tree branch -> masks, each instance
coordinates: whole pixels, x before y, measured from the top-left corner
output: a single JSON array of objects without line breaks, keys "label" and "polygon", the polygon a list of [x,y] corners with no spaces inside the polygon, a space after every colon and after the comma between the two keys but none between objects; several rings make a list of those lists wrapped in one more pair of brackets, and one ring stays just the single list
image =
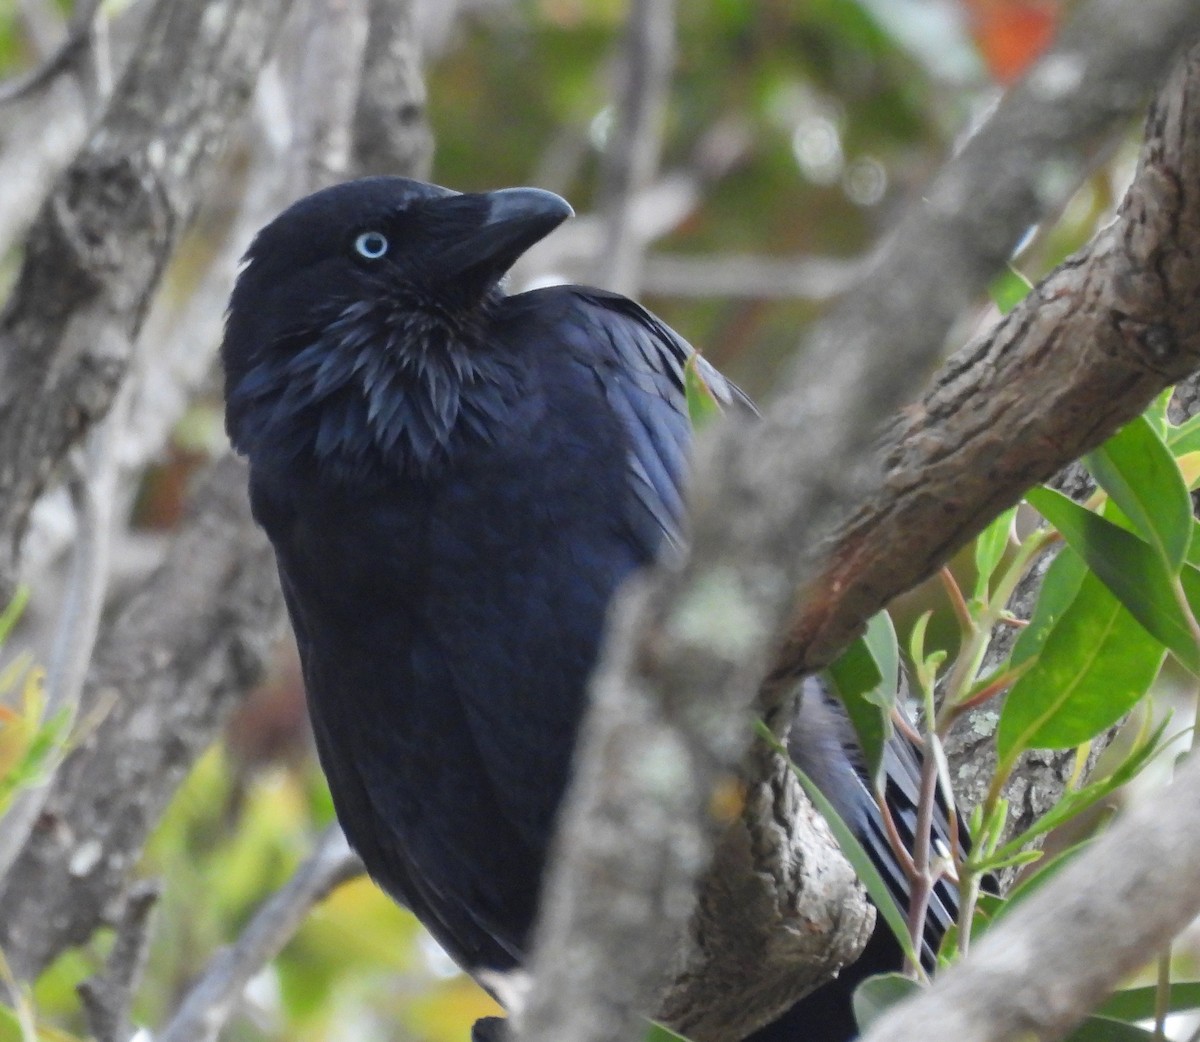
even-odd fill
[{"label": "tree branch", "polygon": [[131,347],[165,263],[195,207],[201,181],[221,149],[263,63],[288,0],[214,0],[183,4],[158,0],[138,46],[98,126],[52,190],[30,232],[17,285],[0,321],[0,590],[11,587],[31,506],[66,453],[107,411],[130,363]]},{"label": "tree branch", "polygon": [[0,105],[9,104],[26,97],[42,89],[81,60],[82,55],[92,46],[95,33],[95,21],[101,5],[101,0],[81,0],[72,15],[66,37],[53,53],[36,68],[25,74],[0,83]]},{"label": "tree branch", "polygon": [[426,91],[421,68],[420,40],[416,31],[416,14],[414,0],[369,0],[369,29],[353,130],[354,167],[359,175],[405,172],[407,176],[422,178],[428,176],[433,150],[433,137],[425,117]]},{"label": "tree branch", "polygon": [[[109,579],[114,502],[117,498],[118,444],[128,418],[129,395],[126,388],[106,418],[90,432],[79,470],[73,481],[79,528],[74,544],[69,577],[58,620],[47,678],[47,693],[44,714],[47,720],[64,711],[67,720],[74,721],[99,629]],[[25,842],[41,810],[48,791],[47,787],[31,787],[19,793],[3,818],[3,828],[0,832],[0,879],[5,875]]]},{"label": "tree branch", "polygon": [[645,240],[635,221],[635,202],[652,180],[661,152],[661,141],[674,54],[674,0],[633,0],[621,46],[619,60],[620,79],[613,121],[602,162],[599,208],[604,216],[604,244],[598,258],[596,279],[598,284],[627,295],[636,292]]},{"label": "tree branch", "polygon": [[312,908],[338,886],[362,873],[362,863],[349,847],[339,827],[333,824],[319,839],[313,852],[288,882],[257,910],[234,944],[216,955],[190,990],[167,1026],[156,1036],[159,1042],[213,1042],[235,1008],[247,983],[268,962],[274,958],[301,925]]},{"label": "tree branch", "polygon": [[263,673],[284,615],[272,553],[248,512],[243,464],[226,457],[197,485],[192,513],[154,575],[102,631],[81,704],[82,715],[100,720],[54,775],[38,825],[0,886],[0,943],[18,980],[32,980],[62,949],[86,939],[102,920],[113,919],[146,838],[196,757],[207,748],[230,709]]},{"label": "tree branch", "polygon": [[142,882],[130,889],[123,916],[117,927],[115,940],[102,972],[87,979],[78,986],[89,1028],[97,1042],[128,1042],[131,1035],[129,1020],[132,1003],[143,973],[148,952],[153,912],[159,898],[161,888],[157,882]]},{"label": "tree branch", "polygon": [[305,14],[304,27],[297,40],[298,58],[291,94],[302,117],[294,121],[290,162],[291,176],[287,194],[290,201],[346,177],[351,158],[353,112],[360,94],[360,77],[368,31],[368,0],[310,0],[299,9]]},{"label": "tree branch", "polygon": [[[931,398],[947,404],[974,381],[996,393],[1015,380],[1040,389],[1031,415],[1010,407],[991,429],[973,423],[975,415],[929,409],[882,476],[851,464],[869,454],[880,417],[894,414],[938,354],[954,320],[1005,259],[1027,226],[1059,205],[1088,151],[1117,120],[1130,115],[1181,45],[1200,32],[1200,10],[1181,2],[1128,4],[1092,0],[946,169],[885,245],[860,288],[814,336],[803,364],[756,428],[720,431],[702,449],[693,490],[693,551],[681,570],[650,577],[619,604],[593,688],[595,698],[544,897],[530,1003],[516,1025],[522,1040],[606,1040],[633,1037],[637,1012],[650,1008],[688,917],[694,879],[706,864],[715,829],[709,803],[743,758],[750,696],[766,673],[762,708],[782,707],[798,669],[822,664],[880,604],[926,573],[1022,491],[1015,482],[995,493],[994,456],[1025,443],[1032,451],[1023,472],[1027,483],[1065,463],[1085,445],[1055,442],[1063,402],[1053,381],[1087,355],[1100,372],[1076,372],[1075,386],[1092,406],[1122,398],[1117,408],[1083,414],[1090,445],[1200,360],[1195,303],[1200,286],[1190,250],[1169,254],[1175,233],[1193,233],[1193,199],[1177,187],[1196,182],[1177,165],[1192,162],[1192,99],[1167,100],[1149,121],[1147,159],[1117,233],[1105,236],[1099,252],[1113,256],[1112,284],[1085,283],[1085,293],[1119,334],[1104,343],[1118,357],[1098,357],[1073,344],[1071,367],[1038,350],[1014,367],[1016,338],[994,356],[969,352],[946,365]],[[873,546],[815,538],[854,504],[903,493],[915,507],[889,552],[916,565],[875,558]],[[895,464],[921,452],[931,464],[955,453],[960,480],[981,455],[985,482],[956,483],[948,500],[924,492],[931,484],[895,487]],[[1066,317],[1056,297],[1038,293],[1050,316]],[[1167,206],[1171,222],[1156,221],[1148,198]],[[882,574],[846,565],[867,559]],[[791,607],[796,589],[806,592],[799,609]],[[769,668],[786,632],[785,654]]]},{"label": "tree branch", "polygon": [[760,299],[782,299],[827,300],[842,294],[861,276],[866,265],[865,260],[812,256],[786,258],[727,255],[697,257],[667,254],[653,254],[646,259],[641,289],[648,294],[694,298],[707,298],[724,296]]}]

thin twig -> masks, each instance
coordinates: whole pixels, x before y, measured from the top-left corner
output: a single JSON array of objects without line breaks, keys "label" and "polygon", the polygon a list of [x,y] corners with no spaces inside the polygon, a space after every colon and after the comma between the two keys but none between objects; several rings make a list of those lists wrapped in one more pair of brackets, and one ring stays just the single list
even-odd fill
[{"label": "thin twig", "polygon": [[[48,669],[47,694],[44,713],[48,721],[64,713],[67,720],[74,719],[96,642],[110,571],[113,507],[117,497],[118,447],[128,419],[131,395],[127,385],[122,388],[108,416],[89,434],[80,465],[80,472],[71,484],[79,521],[68,582]],[[0,822],[0,879],[4,876],[20,852],[49,795],[49,784],[22,790]]]},{"label": "thin twig", "polygon": [[861,275],[867,263],[866,259],[811,256],[789,257],[763,257],[750,255],[722,254],[695,257],[670,254],[652,254],[645,259],[640,288],[647,294],[692,298],[731,297],[757,299],[790,299],[820,301],[829,300],[846,291]]},{"label": "thin twig", "polygon": [[8,104],[29,96],[47,86],[60,75],[78,63],[92,46],[95,29],[95,21],[103,0],[80,0],[73,14],[66,37],[54,52],[36,68],[25,74],[0,83],[0,105]]},{"label": "thin twig", "polygon": [[125,431],[132,397],[129,385],[124,384],[108,416],[89,435],[77,478],[70,483],[78,521],[71,571],[48,669],[47,714],[77,704],[91,658],[108,584],[113,518],[119,470],[119,448]]},{"label": "thin twig", "polygon": [[[899,832],[885,794],[882,790],[876,790],[875,798],[891,849],[911,886],[914,880],[917,870],[912,855],[905,841]],[[914,938],[915,942],[919,944],[919,940]]]},{"label": "thin twig", "polygon": [[161,894],[161,885],[156,881],[143,881],[134,885],[127,894],[125,907],[115,940],[102,972],[82,982],[78,987],[89,1029],[97,1042],[126,1042],[130,1037],[130,1009],[144,970],[151,936],[152,914]]},{"label": "thin twig", "polygon": [[160,1042],[212,1042],[235,1008],[246,985],[259,970],[278,953],[303,922],[312,907],[339,885],[359,875],[364,869],[337,826],[330,826],[320,838],[314,851],[287,883],[260,907],[233,946],[223,949],[215,955],[185,998],[173,1018],[156,1038]]},{"label": "thin twig", "polygon": [[[924,749],[921,762],[921,775],[912,853],[913,872],[910,878],[910,887],[908,911],[908,927],[916,952],[921,951],[926,913],[936,880],[931,864],[932,828],[937,789],[937,768],[933,745],[937,740],[932,719],[926,714],[924,725],[926,729]],[[919,971],[919,964],[906,968],[915,973]]]}]

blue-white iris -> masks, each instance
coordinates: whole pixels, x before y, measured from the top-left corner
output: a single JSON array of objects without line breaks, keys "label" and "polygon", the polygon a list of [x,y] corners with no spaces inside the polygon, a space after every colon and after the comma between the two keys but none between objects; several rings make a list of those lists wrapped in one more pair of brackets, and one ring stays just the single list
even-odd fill
[{"label": "blue-white iris", "polygon": [[357,236],[354,242],[354,249],[361,256],[369,260],[374,260],[383,256],[388,250],[388,240],[383,234],[377,231],[366,231]]}]

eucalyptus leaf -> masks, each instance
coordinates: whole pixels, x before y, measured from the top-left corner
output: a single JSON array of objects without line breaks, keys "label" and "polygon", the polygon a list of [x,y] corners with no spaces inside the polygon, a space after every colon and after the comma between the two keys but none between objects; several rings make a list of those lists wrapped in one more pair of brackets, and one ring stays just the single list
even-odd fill
[{"label": "eucalyptus leaf", "polygon": [[879,780],[882,770],[884,748],[890,729],[890,720],[887,714],[866,697],[867,692],[881,685],[882,675],[864,640],[860,638],[853,642],[827,670],[830,685],[838,697],[854,729],[869,777],[874,781]]},{"label": "eucalyptus leaf", "polygon": [[1004,857],[992,856],[984,858],[977,864],[973,866],[974,870],[984,873],[995,873],[1011,867],[1023,866],[1040,861],[1043,856],[1042,850],[1024,850]]},{"label": "eucalyptus leaf", "polygon": [[[1192,451],[1175,457],[1178,466],[1189,491],[1194,491],[1200,483],[1200,451]],[[1195,539],[1193,531],[1192,545],[1194,549]]]},{"label": "eucalyptus leaf", "polygon": [[976,538],[974,549],[974,555],[977,574],[974,592],[974,599],[981,602],[986,599],[990,581],[1001,561],[1012,537],[1012,528],[1016,513],[1016,506],[1005,511],[990,523]]},{"label": "eucalyptus leaf", "polygon": [[1174,393],[1174,386],[1166,388],[1157,395],[1143,414],[1157,435],[1165,441],[1173,429],[1170,424],[1168,415],[1169,405]]},{"label": "eucalyptus leaf", "polygon": [[1085,742],[1115,723],[1141,699],[1158,673],[1164,652],[1161,642],[1148,633],[1094,574],[1084,578],[1078,594],[1046,640],[1036,664],[1018,680],[1009,693],[1003,707],[997,733],[997,750],[1004,763],[1026,748],[1068,748]]},{"label": "eucalyptus leaf", "polygon": [[1039,890],[1084,851],[1090,848],[1091,840],[1085,840],[1048,859],[1043,859],[1037,872],[1021,875],[995,911],[995,921],[1000,920]]},{"label": "eucalyptus leaf", "polygon": [[[1162,721],[1148,737],[1138,742],[1126,758],[1110,774],[1076,790],[1067,790],[1055,805],[1023,832],[995,851],[992,856],[1003,858],[1024,847],[1036,837],[1059,827],[1105,798],[1135,777],[1170,741],[1166,736],[1166,730],[1170,722],[1169,718]],[[1032,880],[1040,880],[1049,870],[1049,866],[1044,866]]]},{"label": "eucalyptus leaf", "polygon": [[[1172,577],[1160,558],[1147,543],[1102,517],[1080,506],[1056,491],[1042,487],[1029,490],[1026,498],[1064,537],[1144,628],[1166,646],[1193,673],[1200,675],[1200,653],[1185,614],[1175,596]],[[1200,603],[1200,573],[1188,564],[1179,574],[1192,605]]]},{"label": "eucalyptus leaf", "polygon": [[871,617],[867,624],[864,640],[882,676],[882,686],[867,693],[868,699],[890,712],[895,704],[900,684],[900,652],[897,635],[891,617],[887,611],[882,611]]},{"label": "eucalyptus leaf", "polygon": [[1155,1036],[1153,1032],[1122,1021],[1099,1016],[1089,1016],[1078,1027],[1067,1036],[1065,1042],[1153,1042]]},{"label": "eucalyptus leaf", "polygon": [[1200,414],[1190,418],[1182,424],[1169,430],[1167,436],[1167,443],[1173,454],[1178,457],[1191,452],[1200,451]]},{"label": "eucalyptus leaf", "polygon": [[1149,543],[1172,574],[1176,574],[1186,558],[1191,538],[1193,520],[1191,502],[1186,483],[1172,454],[1145,417],[1137,417],[1084,459],[1088,469],[1134,526],[1136,533]]},{"label": "eucalyptus leaf", "polygon": [[[1126,1021],[1150,1019],[1156,1015],[1157,987],[1153,985],[1122,990],[1110,996],[1097,1011],[1097,1015]],[[1170,984],[1168,1007],[1170,1012],[1200,1009],[1200,982],[1180,982]]]},{"label": "eucalyptus leaf", "polygon": [[1009,668],[1015,668],[1039,653],[1047,637],[1074,599],[1087,573],[1087,566],[1080,555],[1069,546],[1064,545],[1046,571],[1033,614],[1016,639],[1009,661]]},{"label": "eucalyptus leaf", "polygon": [[880,612],[870,620],[865,635],[852,643],[827,672],[831,685],[841,701],[853,726],[861,748],[869,776],[878,782],[882,769],[884,745],[892,733],[891,711],[896,699],[899,671],[899,653],[894,629],[887,612]]},{"label": "eucalyptus leaf", "polygon": [[855,988],[852,998],[852,1008],[860,1033],[865,1033],[894,1006],[922,989],[915,980],[898,973],[887,973],[866,978]]},{"label": "eucalyptus leaf", "polygon": [[1031,281],[1011,264],[989,285],[989,294],[1002,314],[1007,314],[1027,296],[1032,287]]},{"label": "eucalyptus leaf", "polygon": [[17,588],[8,604],[0,615],[0,645],[6,641],[13,627],[21,616],[29,600],[30,592],[28,586],[22,585]]},{"label": "eucalyptus leaf", "polygon": [[643,1037],[643,1042],[690,1042],[686,1037],[675,1032],[657,1021],[649,1021],[647,1031]]}]

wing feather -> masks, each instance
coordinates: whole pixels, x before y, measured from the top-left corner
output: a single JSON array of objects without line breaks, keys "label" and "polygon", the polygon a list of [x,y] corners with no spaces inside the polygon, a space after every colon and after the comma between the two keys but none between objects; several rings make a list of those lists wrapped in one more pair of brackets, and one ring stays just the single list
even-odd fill
[{"label": "wing feather", "polygon": [[571,307],[563,344],[575,361],[592,372],[627,437],[629,488],[627,522],[646,559],[682,548],[686,524],[685,488],[693,433],[687,403],[684,380],[685,364],[695,355],[697,371],[720,405],[743,415],[757,415],[749,398],[695,352],[691,345],[650,312],[628,298],[591,288],[559,287],[549,291],[569,295]]}]

